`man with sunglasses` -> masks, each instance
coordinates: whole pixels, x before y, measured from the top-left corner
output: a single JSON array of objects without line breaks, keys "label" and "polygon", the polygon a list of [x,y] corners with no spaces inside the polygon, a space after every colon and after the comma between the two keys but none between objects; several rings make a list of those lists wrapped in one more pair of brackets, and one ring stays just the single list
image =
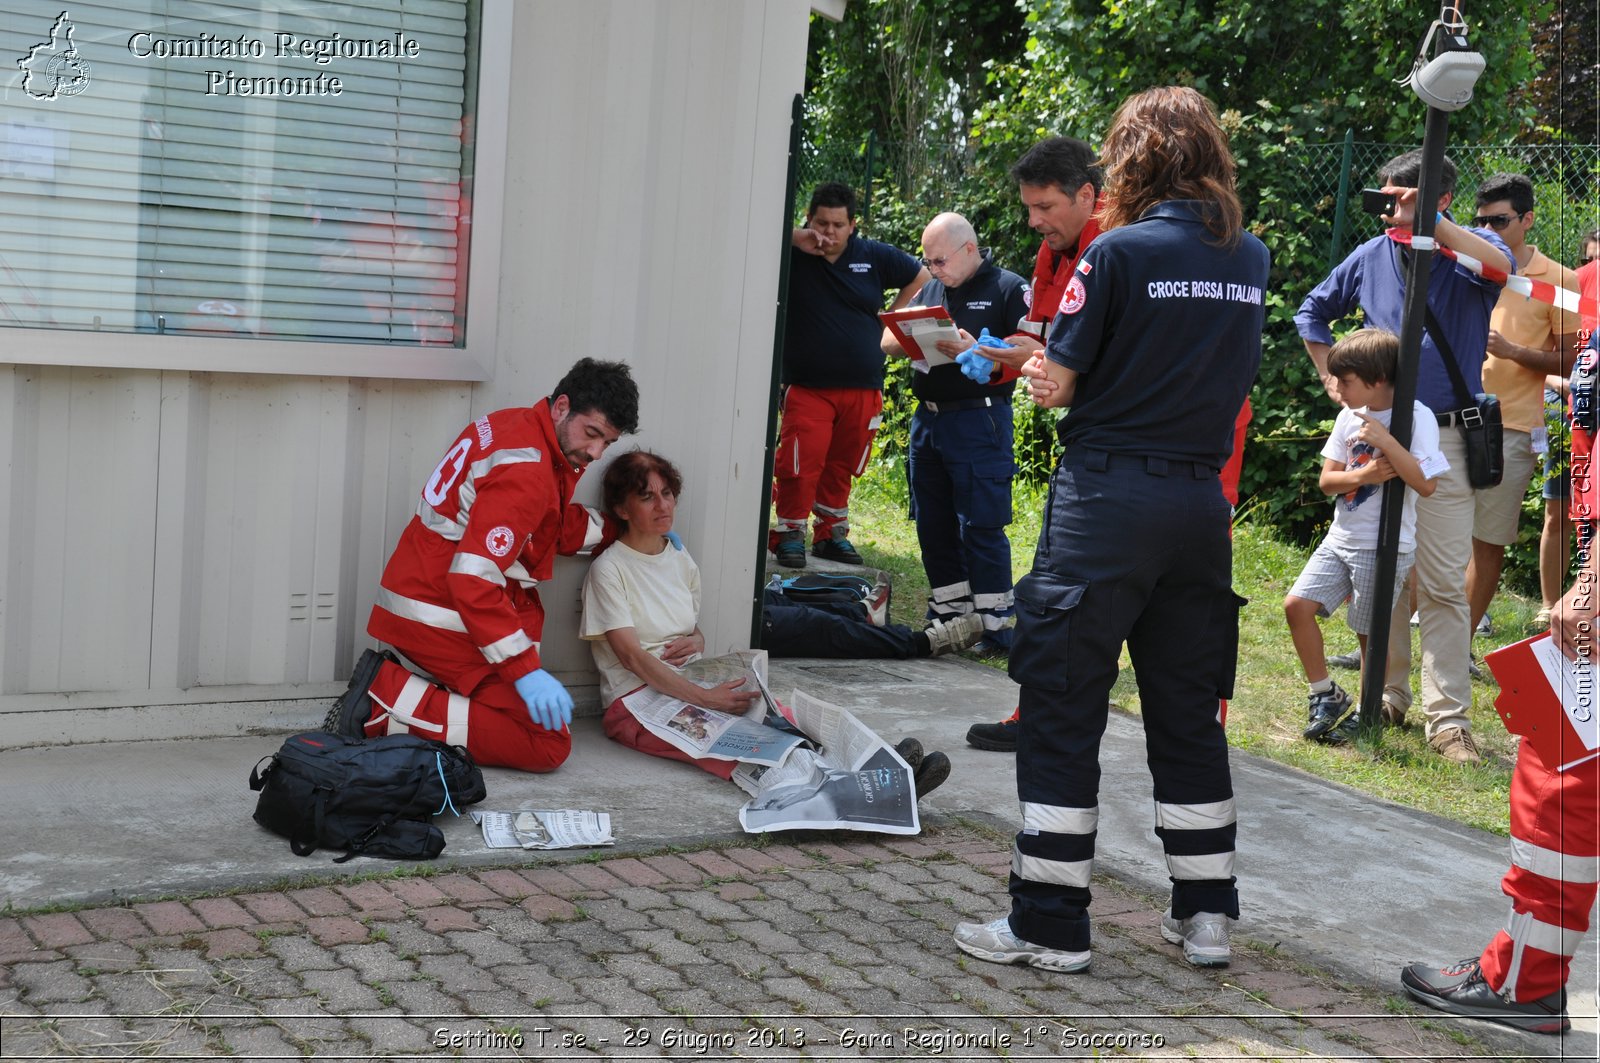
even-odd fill
[{"label": "man with sunglasses", "polygon": [[[1577,314],[1503,289],[1492,313],[1482,377],[1485,391],[1498,396],[1502,409],[1504,472],[1500,485],[1476,491],[1471,560],[1467,571],[1467,591],[1474,629],[1485,614],[1498,586],[1506,547],[1515,540],[1524,497],[1535,470],[1536,456],[1547,452],[1548,437],[1544,421],[1544,387],[1546,375],[1567,376],[1573,363],[1580,319]],[[1477,192],[1475,225],[1494,230],[1516,258],[1518,274],[1576,291],[1579,284],[1572,271],[1543,254],[1525,239],[1535,221],[1534,185],[1525,175],[1500,173],[1485,180]]]},{"label": "man with sunglasses", "polygon": [[[1429,745],[1444,758],[1461,764],[1480,761],[1467,713],[1472,701],[1470,671],[1471,618],[1466,589],[1466,565],[1470,556],[1475,507],[1462,435],[1453,430],[1440,432],[1440,447],[1449,465],[1432,496],[1418,500],[1414,570],[1423,660],[1422,693]],[[1441,428],[1457,426],[1463,404],[1445,367],[1443,348],[1448,347],[1471,395],[1482,391],[1482,367],[1492,313],[1501,287],[1440,256],[1429,273],[1427,305],[1439,327],[1425,329],[1419,361],[1416,399],[1434,411]],[[1330,324],[1359,307],[1368,326],[1401,332],[1410,252],[1382,234],[1360,245],[1305,298],[1294,320],[1329,397],[1337,403],[1337,383],[1326,370],[1333,337]],[[1444,159],[1436,204],[1417,204],[1422,152],[1413,150],[1389,161],[1380,169],[1379,185],[1397,198],[1396,214],[1383,217],[1387,225],[1410,229],[1417,210],[1437,210],[1435,238],[1439,244],[1511,273],[1517,265],[1505,243],[1493,231],[1459,226],[1446,213],[1453,199],[1457,172],[1452,160]],[[1392,618],[1383,713],[1391,724],[1400,725],[1411,702],[1409,605],[1405,594],[1399,595]]]},{"label": "man with sunglasses", "polygon": [[[947,624],[975,611],[984,626],[979,652],[997,654],[1009,651],[1014,613],[1010,546],[1005,529],[1012,519],[1011,482],[1015,469],[1010,379],[979,382],[966,378],[959,363],[951,362],[912,374],[912,390],[918,401],[910,426],[908,460],[911,509],[930,590],[926,617]],[[940,342],[939,351],[951,359],[972,347],[983,330],[1004,338],[1029,313],[1029,287],[1022,277],[995,264],[970,222],[958,213],[940,213],[922,232],[923,263],[933,276],[912,299],[913,306],[943,306],[955,321],[961,340]],[[906,352],[886,328],[880,345],[887,356],[903,356]]]}]

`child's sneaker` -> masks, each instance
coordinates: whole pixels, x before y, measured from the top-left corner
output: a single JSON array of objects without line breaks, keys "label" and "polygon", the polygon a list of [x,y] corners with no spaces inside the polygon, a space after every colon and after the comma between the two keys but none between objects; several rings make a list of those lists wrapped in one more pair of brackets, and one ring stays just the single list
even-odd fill
[{"label": "child's sneaker", "polygon": [[1348,693],[1335,684],[1327,691],[1309,696],[1309,723],[1302,735],[1307,739],[1319,740],[1333,730],[1355,711],[1356,706]]}]

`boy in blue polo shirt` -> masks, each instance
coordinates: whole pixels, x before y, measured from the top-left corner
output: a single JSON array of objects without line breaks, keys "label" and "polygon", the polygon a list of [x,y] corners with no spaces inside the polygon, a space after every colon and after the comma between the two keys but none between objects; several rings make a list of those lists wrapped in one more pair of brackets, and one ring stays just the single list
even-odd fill
[{"label": "boy in blue polo shirt", "polygon": [[1450,468],[1439,448],[1439,430],[1433,413],[1420,402],[1415,403],[1411,445],[1408,453],[1389,432],[1400,341],[1391,331],[1363,328],[1333,346],[1328,357],[1328,375],[1336,384],[1342,408],[1322,453],[1324,461],[1319,480],[1320,489],[1336,498],[1332,526],[1307,563],[1284,602],[1286,620],[1309,685],[1309,719],[1305,738],[1335,744],[1347,741],[1356,706],[1350,695],[1330,679],[1318,617],[1328,617],[1348,598],[1347,623],[1358,635],[1363,655],[1367,652],[1375,582],[1381,494],[1380,485],[1398,475],[1412,490],[1405,495],[1394,587],[1397,596],[1415,557],[1416,497],[1432,495],[1436,477]]}]

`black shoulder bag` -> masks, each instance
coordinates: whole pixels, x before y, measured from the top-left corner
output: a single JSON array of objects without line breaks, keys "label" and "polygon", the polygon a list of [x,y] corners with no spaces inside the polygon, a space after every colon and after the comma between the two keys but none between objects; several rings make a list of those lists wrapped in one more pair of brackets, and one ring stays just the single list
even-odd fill
[{"label": "black shoulder bag", "polygon": [[1503,436],[1500,402],[1496,396],[1482,393],[1474,395],[1468,391],[1464,377],[1442,328],[1432,310],[1428,306],[1425,320],[1426,328],[1443,360],[1459,404],[1457,424],[1465,442],[1468,478],[1472,488],[1481,489],[1496,486],[1502,481],[1504,469]]}]

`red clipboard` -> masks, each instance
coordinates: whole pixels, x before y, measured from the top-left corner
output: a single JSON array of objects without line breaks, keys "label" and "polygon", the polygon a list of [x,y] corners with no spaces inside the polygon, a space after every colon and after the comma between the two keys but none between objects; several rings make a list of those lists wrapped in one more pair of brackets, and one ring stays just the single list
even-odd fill
[{"label": "red clipboard", "polygon": [[1484,654],[1484,659],[1502,688],[1494,703],[1509,732],[1521,736],[1532,744],[1541,761],[1562,771],[1600,756],[1600,691],[1596,691],[1596,670],[1592,664],[1573,662],[1563,656],[1547,632]]},{"label": "red clipboard", "polygon": [[948,310],[942,306],[911,307],[899,310],[879,312],[880,319],[912,361],[924,363],[919,369],[952,363],[953,359],[937,351],[930,340],[926,349],[919,341],[919,336],[928,337],[935,331],[949,330],[949,335],[942,338],[957,338],[956,326]]}]

